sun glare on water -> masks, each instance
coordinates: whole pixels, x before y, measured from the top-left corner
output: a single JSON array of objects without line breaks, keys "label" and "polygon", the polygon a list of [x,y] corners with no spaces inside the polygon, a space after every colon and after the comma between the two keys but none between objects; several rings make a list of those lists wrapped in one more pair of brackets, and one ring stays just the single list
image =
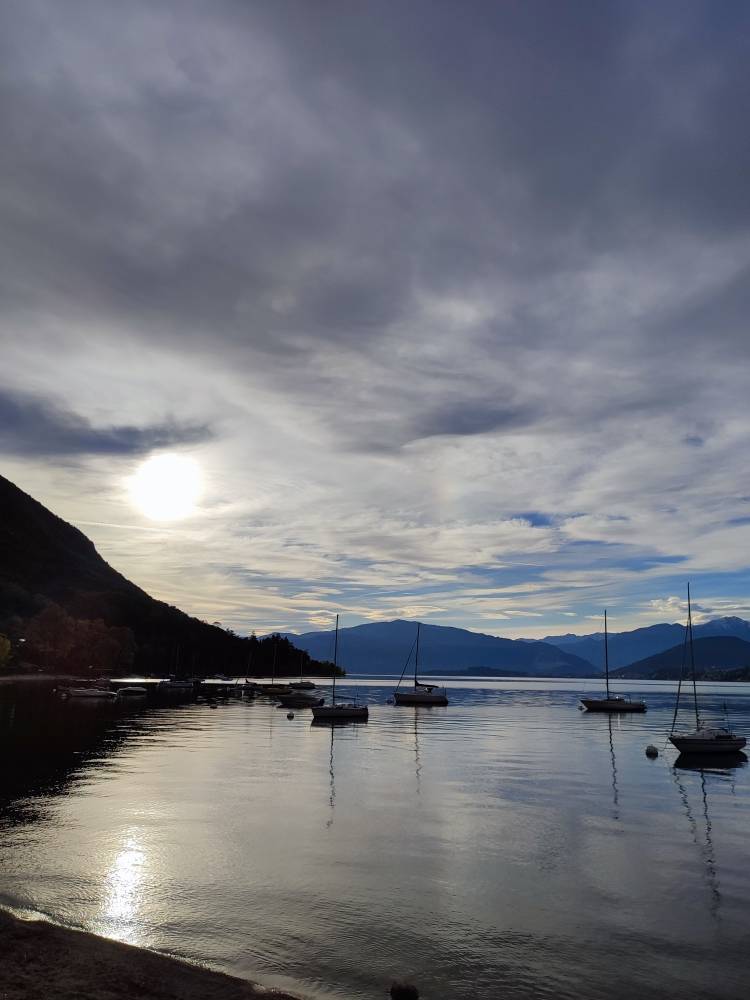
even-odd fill
[{"label": "sun glare on water", "polygon": [[190,458],[174,454],[162,454],[148,459],[138,469],[130,481],[129,488],[132,501],[145,516],[153,520],[165,521],[176,520],[194,514],[202,489],[201,471],[197,462]]}]

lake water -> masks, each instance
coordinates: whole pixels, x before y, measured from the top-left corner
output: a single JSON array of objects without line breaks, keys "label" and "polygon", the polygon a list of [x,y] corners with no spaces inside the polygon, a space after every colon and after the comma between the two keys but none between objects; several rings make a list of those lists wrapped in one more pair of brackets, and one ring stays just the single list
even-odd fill
[{"label": "lake water", "polygon": [[[411,978],[426,1000],[493,998],[738,998],[748,996],[746,959],[750,920],[750,770],[744,764],[681,768],[671,747],[654,761],[643,755],[647,743],[663,746],[673,710],[673,686],[638,682],[650,710],[643,716],[586,715],[577,709],[578,694],[596,689],[594,681],[449,683],[451,703],[445,710],[387,706],[391,682],[357,681],[358,694],[371,704],[369,724],[333,728],[311,726],[309,712],[298,711],[293,721],[267,701],[132,708],[61,701],[42,688],[0,686],[0,903],[142,946],[167,951],[312,998],[383,999],[393,977]],[[750,735],[750,685],[699,686],[706,715],[722,714],[725,700],[735,729]]]}]

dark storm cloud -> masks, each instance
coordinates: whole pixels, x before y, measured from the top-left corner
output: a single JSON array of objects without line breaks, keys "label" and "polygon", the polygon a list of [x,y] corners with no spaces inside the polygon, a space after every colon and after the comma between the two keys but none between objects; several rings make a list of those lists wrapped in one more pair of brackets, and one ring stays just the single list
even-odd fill
[{"label": "dark storm cloud", "polygon": [[132,455],[146,453],[152,450],[205,441],[213,435],[209,427],[203,426],[181,426],[168,422],[143,428],[128,426],[95,427],[88,421],[73,412],[40,399],[0,390],[0,452],[23,457],[39,456]]}]

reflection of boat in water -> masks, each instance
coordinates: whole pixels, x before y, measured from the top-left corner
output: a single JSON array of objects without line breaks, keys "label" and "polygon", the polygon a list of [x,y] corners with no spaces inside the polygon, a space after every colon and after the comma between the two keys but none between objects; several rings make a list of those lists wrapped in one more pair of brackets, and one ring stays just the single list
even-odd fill
[{"label": "reflection of boat in water", "polygon": [[580,698],[581,702],[587,711],[596,712],[641,713],[646,711],[645,702],[618,695],[613,695],[610,691],[609,681],[608,652],[607,609],[604,611],[604,654],[606,694],[605,698]]},{"label": "reflection of boat in water", "polygon": [[[714,919],[719,919],[719,908],[722,900],[713,837],[713,827],[709,812],[708,782],[729,778],[734,768],[747,765],[747,756],[741,752],[718,755],[714,753],[702,755],[692,753],[679,755],[672,768],[672,773],[689,823],[693,841],[699,849],[705,868],[706,883],[711,896],[710,911]],[[694,814],[691,808],[687,787],[680,776],[679,771],[690,772],[700,775],[700,791],[702,807],[702,823]]]},{"label": "reflection of boat in water", "polygon": [[329,705],[324,704],[312,707],[314,721],[367,721],[369,714],[368,707],[359,705],[355,703],[336,703],[336,684],[339,616],[337,614],[334,644],[333,677],[331,701]]},{"label": "reflection of boat in water", "polygon": [[[393,696],[396,705],[419,706],[445,706],[449,704],[445,689],[438,686],[420,682],[418,678],[420,623],[417,623],[417,631],[415,645],[415,656],[413,690],[398,690],[403,676],[403,672]],[[411,654],[411,650],[404,669],[405,673]]]},{"label": "reflection of boat in water", "polygon": [[[676,698],[675,707],[669,740],[681,755],[735,754],[746,746],[746,739],[733,733],[727,726],[708,726],[701,722],[698,706],[693,638],[690,587],[688,583],[688,616],[682,665]],[[692,731],[676,734],[675,729],[679,707],[681,690],[685,667],[685,647],[689,648],[696,728]]]},{"label": "reflection of boat in water", "polygon": [[748,760],[747,756],[743,751],[726,752],[718,757],[715,753],[702,754],[696,753],[680,754],[676,759],[673,766],[679,770],[683,770],[708,773],[723,774],[728,774],[732,769],[745,766]]},{"label": "reflection of boat in water", "polygon": [[619,799],[617,781],[617,772],[612,725],[611,714],[608,718],[609,741],[612,773],[613,807],[614,818],[619,820]]}]

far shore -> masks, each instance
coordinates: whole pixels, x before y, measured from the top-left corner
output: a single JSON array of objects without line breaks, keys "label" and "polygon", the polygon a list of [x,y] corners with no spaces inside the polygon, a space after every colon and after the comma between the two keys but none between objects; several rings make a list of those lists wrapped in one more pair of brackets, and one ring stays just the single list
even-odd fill
[{"label": "far shore", "polygon": [[0,909],[0,999],[5,1000],[174,1000],[300,1000],[289,994],[265,988],[240,979],[174,958],[107,939],[82,931],[67,929],[44,921],[20,919]]}]

